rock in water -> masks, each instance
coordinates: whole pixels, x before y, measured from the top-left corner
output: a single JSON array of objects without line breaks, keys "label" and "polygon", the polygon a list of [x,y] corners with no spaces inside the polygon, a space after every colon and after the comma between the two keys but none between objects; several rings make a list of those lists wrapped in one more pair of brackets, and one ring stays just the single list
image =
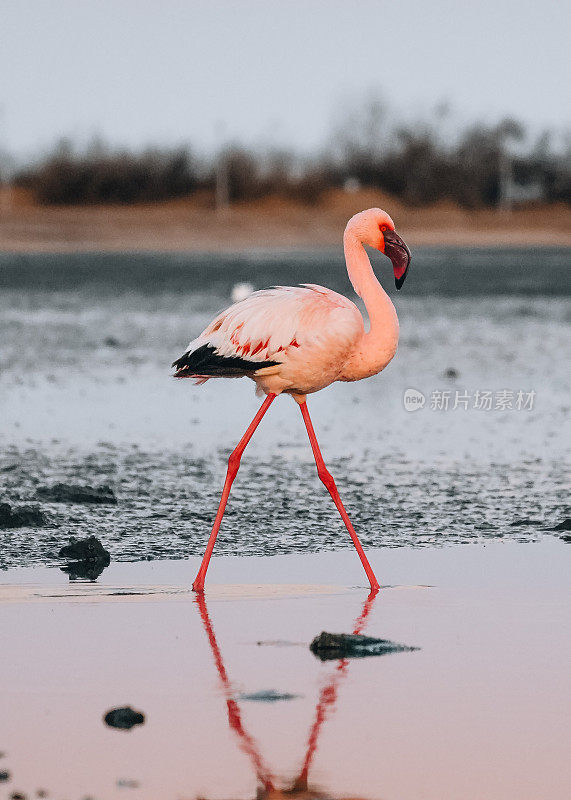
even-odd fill
[{"label": "rock in water", "polygon": [[134,710],[130,707],[122,707],[111,710],[104,715],[104,722],[109,726],[119,729],[130,730],[134,725],[144,724],[145,720],[145,716],[140,712]]},{"label": "rock in water", "polygon": [[398,652],[414,651],[419,648],[399,644],[389,640],[379,639],[357,634],[340,634],[324,632],[314,638],[310,645],[310,650],[323,661],[332,659],[355,658],[383,655]]},{"label": "rock in water", "polygon": [[123,779],[117,779],[116,783],[117,787],[122,788],[131,788],[135,789],[139,787],[139,782],[135,780],[122,778]]},{"label": "rock in water", "polygon": [[37,505],[25,505],[12,507],[9,503],[0,503],[0,529],[14,528],[19,527],[39,527],[48,524],[48,520],[46,516]]},{"label": "rock in water", "polygon": [[95,487],[60,483],[57,483],[51,486],[38,487],[36,492],[39,499],[49,502],[78,503],[111,504],[117,504],[117,500],[113,491],[108,485],[103,485]]},{"label": "rock in water", "polygon": [[91,536],[84,539],[78,540],[72,537],[69,544],[62,547],[59,552],[59,557],[70,559],[76,562],[80,562],[108,566],[110,562],[110,554],[103,546],[100,540],[96,536]]},{"label": "rock in water", "polygon": [[239,699],[243,701],[262,702],[270,702],[287,701],[299,698],[300,695],[284,692],[278,692],[274,690],[262,690],[254,693],[243,693],[239,695]]},{"label": "rock in water", "polygon": [[571,531],[571,518],[565,518],[562,522],[556,525],[552,530],[555,531]]}]

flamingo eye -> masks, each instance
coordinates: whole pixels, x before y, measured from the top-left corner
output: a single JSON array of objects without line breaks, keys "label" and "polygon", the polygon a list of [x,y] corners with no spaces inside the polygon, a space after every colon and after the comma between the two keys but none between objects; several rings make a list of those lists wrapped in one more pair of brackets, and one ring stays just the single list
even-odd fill
[{"label": "flamingo eye", "polygon": [[387,230],[387,226],[386,225],[382,225],[381,227],[380,225],[380,230],[383,232]]}]

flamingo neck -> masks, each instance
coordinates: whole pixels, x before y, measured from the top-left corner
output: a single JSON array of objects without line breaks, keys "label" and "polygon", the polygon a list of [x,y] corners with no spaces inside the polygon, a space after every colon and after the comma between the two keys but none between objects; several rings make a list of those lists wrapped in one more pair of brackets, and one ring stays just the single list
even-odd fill
[{"label": "flamingo neck", "polygon": [[355,359],[360,362],[364,375],[372,375],[384,368],[395,354],[398,342],[399,330],[398,318],[393,304],[374,274],[369,258],[359,237],[349,229],[344,234],[344,249],[348,274],[356,293],[363,299],[370,322],[369,332],[364,333],[362,342]]}]

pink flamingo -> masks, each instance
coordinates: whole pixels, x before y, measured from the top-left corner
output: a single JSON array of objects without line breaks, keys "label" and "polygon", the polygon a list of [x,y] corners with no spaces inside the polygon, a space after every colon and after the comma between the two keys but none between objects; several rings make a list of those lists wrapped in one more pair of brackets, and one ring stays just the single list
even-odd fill
[{"label": "pink flamingo", "polygon": [[348,274],[355,291],[364,301],[371,322],[367,333],[360,311],[353,302],[330,289],[311,284],[294,287],[279,287],[258,291],[220,313],[173,364],[176,378],[195,378],[199,384],[216,377],[249,377],[257,384],[257,393],[267,395],[250,425],[229,458],[226,478],[218,510],[202,562],[193,585],[195,592],[202,592],[207,570],[232,485],[238,471],[242,454],[264,415],[278,394],[290,394],[299,405],[309,437],[319,477],[328,490],[350,535],[367,575],[371,589],[378,589],[379,585],[341,500],[333,478],[325,466],[306,404],[306,395],[318,391],[336,381],[356,381],[379,373],[392,359],[397,349],[399,328],[395,308],[375,276],[363,244],[380,250],[392,261],[396,287],[400,289],[406,277],[411,259],[409,248],[396,233],[393,221],[385,211],[374,208],[356,214],[349,220],[344,233],[344,249]]}]

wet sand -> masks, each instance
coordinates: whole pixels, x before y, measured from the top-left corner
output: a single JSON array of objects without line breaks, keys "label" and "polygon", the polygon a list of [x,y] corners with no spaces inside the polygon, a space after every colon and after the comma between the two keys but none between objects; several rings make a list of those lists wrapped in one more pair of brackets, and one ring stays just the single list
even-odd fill
[{"label": "wet sand", "polygon": [[[11,772],[11,782],[0,784],[0,798],[47,788],[53,798],[254,798],[259,785],[280,789],[303,785],[335,797],[444,800],[564,800],[571,790],[568,665],[570,661],[568,547],[561,540],[548,537],[535,544],[499,542],[461,547],[376,549],[369,556],[386,588],[369,600],[357,556],[351,551],[255,558],[214,558],[204,604],[187,589],[199,560],[110,565],[96,583],[71,582],[55,568],[23,568],[1,572],[0,625],[4,653],[0,663],[0,700],[3,716],[0,769]],[[387,656],[321,663],[307,647],[319,631],[350,632],[360,623],[365,633],[421,649]],[[101,718],[110,708],[129,704],[146,715],[145,724],[128,731],[109,729]],[[270,690],[293,698],[262,703],[240,697]]]},{"label": "wet sand", "polygon": [[351,215],[367,207],[380,206],[390,211],[400,232],[410,246],[571,246],[571,208],[563,204],[532,207],[505,212],[490,209],[470,210],[445,201],[423,208],[406,207],[395,198],[371,189],[348,194],[340,190],[327,192],[316,205],[306,206],[275,198],[253,203],[239,203],[219,212],[213,209],[211,198],[199,195],[177,201],[131,206],[41,206],[34,203],[24,190],[15,190],[9,198],[5,189],[0,195],[0,251],[24,252],[151,251],[174,252],[179,251],[230,252],[272,248],[285,249],[303,249],[341,246],[343,228]]}]

